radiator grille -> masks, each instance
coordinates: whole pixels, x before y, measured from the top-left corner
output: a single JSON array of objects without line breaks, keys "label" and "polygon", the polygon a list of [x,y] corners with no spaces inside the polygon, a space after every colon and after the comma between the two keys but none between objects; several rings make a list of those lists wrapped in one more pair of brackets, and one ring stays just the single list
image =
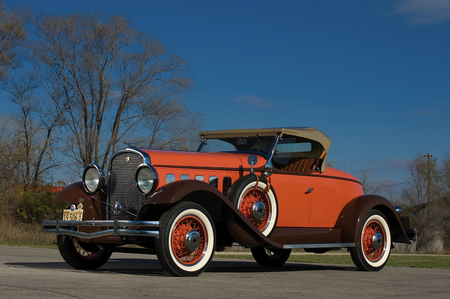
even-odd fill
[{"label": "radiator grille", "polygon": [[109,220],[134,220],[135,216],[131,215],[130,213],[137,215],[144,203],[145,197],[137,188],[135,181],[135,172],[139,165],[145,162],[144,161],[143,157],[139,154],[132,152],[124,152],[115,156],[111,162],[110,168],[109,197],[110,205],[119,202],[122,206],[122,212],[118,215],[113,215],[111,206],[109,209]]}]

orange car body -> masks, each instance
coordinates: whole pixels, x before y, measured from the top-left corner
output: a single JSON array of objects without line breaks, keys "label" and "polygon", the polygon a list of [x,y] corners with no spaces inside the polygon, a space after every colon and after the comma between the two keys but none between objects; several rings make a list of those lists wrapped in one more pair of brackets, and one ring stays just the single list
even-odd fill
[{"label": "orange car body", "polygon": [[[115,154],[111,159],[107,182],[102,183],[102,172],[96,165],[86,168],[83,182],[69,186],[58,195],[57,200],[83,209],[83,221],[77,223],[60,221],[45,223],[44,232],[75,237],[77,242],[107,246],[113,251],[128,243],[142,245],[146,250],[155,251],[165,267],[172,273],[186,275],[203,271],[194,267],[192,272],[181,262],[166,260],[163,253],[165,244],[159,245],[161,235],[165,230],[160,226],[181,204],[197,207],[211,219],[215,250],[221,250],[236,243],[246,247],[288,250],[292,248],[304,248],[309,251],[320,252],[336,248],[354,248],[358,246],[364,233],[364,221],[374,209],[382,214],[390,228],[390,235],[372,233],[372,240],[409,243],[409,239],[398,214],[387,199],[372,195],[364,195],[360,181],[348,173],[326,166],[326,158],[331,142],[327,136],[314,128],[282,128],[278,129],[266,129],[211,131],[200,133],[202,143],[197,152],[188,152],[127,148]],[[201,238],[192,227],[186,234],[186,238]],[[187,241],[183,241],[188,248],[196,248],[190,254],[199,248]],[[70,225],[78,224],[76,228],[66,229]],[[90,189],[90,184],[98,184],[95,189]],[[171,231],[168,238],[174,238]],[[205,150],[209,145],[213,150]],[[123,221],[131,221],[125,226]]]}]

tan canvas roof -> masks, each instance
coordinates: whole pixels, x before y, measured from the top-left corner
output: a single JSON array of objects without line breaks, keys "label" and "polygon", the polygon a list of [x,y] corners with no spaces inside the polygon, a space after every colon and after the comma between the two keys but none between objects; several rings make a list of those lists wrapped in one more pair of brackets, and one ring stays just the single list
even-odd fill
[{"label": "tan canvas roof", "polygon": [[305,138],[319,142],[323,146],[325,151],[327,151],[331,145],[331,139],[323,133],[317,129],[310,127],[301,127],[299,128],[280,128],[258,129],[238,129],[228,130],[206,131],[200,132],[200,136],[203,136],[207,139],[241,137],[247,137],[252,135],[267,136],[272,136],[283,135],[285,134]]}]

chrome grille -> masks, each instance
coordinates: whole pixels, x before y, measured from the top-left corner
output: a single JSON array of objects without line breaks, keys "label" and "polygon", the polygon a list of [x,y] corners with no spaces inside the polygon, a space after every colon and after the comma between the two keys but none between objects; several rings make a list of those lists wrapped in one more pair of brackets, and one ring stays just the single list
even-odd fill
[{"label": "chrome grille", "polygon": [[145,197],[137,188],[135,181],[135,172],[139,165],[144,164],[144,159],[140,154],[133,152],[123,152],[116,155],[111,162],[110,168],[109,191],[109,202],[113,205],[118,201],[122,207],[122,212],[116,216],[112,211],[112,206],[109,206],[109,220],[134,220],[139,211],[143,205]]}]

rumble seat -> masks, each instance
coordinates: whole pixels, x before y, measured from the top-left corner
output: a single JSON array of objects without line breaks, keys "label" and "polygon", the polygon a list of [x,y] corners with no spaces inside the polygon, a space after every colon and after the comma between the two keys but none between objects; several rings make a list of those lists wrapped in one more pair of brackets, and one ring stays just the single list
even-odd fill
[{"label": "rumble seat", "polygon": [[292,172],[297,172],[308,173],[312,172],[312,168],[314,164],[315,160],[314,158],[303,158],[305,159],[298,160],[283,167],[282,170]]}]

